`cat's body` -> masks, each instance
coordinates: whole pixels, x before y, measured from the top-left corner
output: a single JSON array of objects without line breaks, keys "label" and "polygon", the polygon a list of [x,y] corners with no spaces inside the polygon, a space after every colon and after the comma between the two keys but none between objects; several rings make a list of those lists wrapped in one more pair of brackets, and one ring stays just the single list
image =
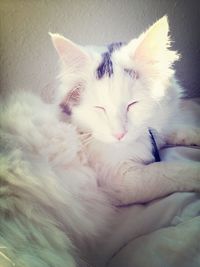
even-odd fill
[{"label": "cat's body", "polygon": [[[158,147],[167,142],[164,136],[168,123],[175,125],[174,114],[178,117],[180,96],[182,95],[182,89],[178,84],[174,76],[174,72],[171,67],[172,64],[178,57],[176,53],[167,49],[158,53],[166,53],[161,60],[152,58],[147,58],[147,62],[137,59],[137,52],[136,59],[131,62],[130,53],[131,49],[137,50],[137,38],[127,45],[120,43],[114,43],[105,48],[100,49],[97,54],[94,48],[92,49],[79,50],[79,47],[73,47],[58,35],[53,35],[53,41],[63,63],[61,74],[60,102],[64,99],[62,106],[70,113],[71,121],[76,125],[84,132],[91,132],[91,141],[86,150],[94,164],[102,160],[108,165],[116,166],[119,163],[130,159],[136,162],[147,164],[154,161],[153,149],[149,132],[149,128],[152,128],[155,134],[158,135]],[[68,66],[68,52],[70,54],[72,65]]]},{"label": "cat's body", "polygon": [[[51,36],[63,63],[61,74],[61,87],[56,93],[56,101],[48,105],[29,92],[15,92],[1,107],[0,125],[1,129],[1,185],[0,262],[3,267],[13,264],[17,267],[43,267],[47,266],[70,267],[80,263],[96,241],[99,235],[103,236],[109,230],[115,215],[110,200],[116,205],[147,201],[177,191],[200,190],[200,180],[199,165],[160,162],[154,163],[153,147],[149,132],[150,127],[153,132],[158,146],[168,142],[177,143],[182,140],[167,131],[179,109],[179,100],[182,90],[175,80],[172,65],[178,55],[168,49],[168,24],[164,17],[148,31],[127,45],[119,44],[110,46],[106,52],[100,53],[81,48],[58,34]],[[122,236],[121,244],[114,244],[110,241],[107,257],[117,250],[124,241]],[[187,137],[188,143],[193,143],[194,138]],[[68,124],[69,119],[78,129]],[[199,142],[197,131],[195,144]],[[79,249],[74,249],[73,244]]]},{"label": "cat's body", "polygon": [[[73,124],[77,126],[85,134],[86,151],[90,165],[97,171],[99,184],[114,197],[116,202],[123,204],[140,201],[146,201],[177,191],[199,190],[200,170],[198,166],[185,166],[179,165],[169,166],[162,162],[158,164],[148,164],[155,161],[152,142],[149,129],[153,131],[158,147],[168,144],[176,144],[183,145],[200,144],[200,130],[196,129],[192,121],[192,117],[186,119],[180,104],[183,91],[176,79],[173,67],[174,62],[180,58],[177,52],[170,50],[170,42],[167,18],[163,17],[137,38],[126,44],[120,42],[114,43],[97,53],[94,49],[83,48],[66,39],[58,34],[52,34],[52,40],[62,62],[60,76],[61,84],[59,92],[58,101],[63,111]],[[127,164],[128,171],[123,170],[121,178],[120,169],[123,164]],[[144,184],[149,183],[149,188],[145,189]],[[152,191],[156,183],[158,188]]]}]

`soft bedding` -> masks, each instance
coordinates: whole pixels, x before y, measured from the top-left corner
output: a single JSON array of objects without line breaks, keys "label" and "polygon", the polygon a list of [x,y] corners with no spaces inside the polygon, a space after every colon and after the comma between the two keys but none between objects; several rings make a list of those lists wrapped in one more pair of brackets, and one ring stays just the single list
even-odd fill
[{"label": "soft bedding", "polygon": [[[200,267],[200,194],[191,192],[185,192],[183,193],[175,193],[160,199],[155,200],[149,203],[129,206],[119,209],[119,221],[109,245],[114,247],[113,254],[108,263],[108,267],[185,267]],[[200,161],[200,148],[196,147],[170,147],[163,149],[160,154],[162,161]],[[196,118],[199,119],[197,109],[196,112]],[[116,247],[121,241],[121,247]]]},{"label": "soft bedding", "polygon": [[[159,199],[143,204],[137,204],[118,208],[118,220],[115,228],[112,229],[112,234],[103,241],[103,246],[99,249],[100,254],[96,264],[93,266],[122,267],[200,267],[200,194],[192,192],[177,192],[169,195],[163,198]],[[162,160],[169,161],[179,160],[183,161],[200,161],[200,148],[194,147],[170,147],[163,150],[160,154]],[[101,260],[106,254],[107,260],[103,259],[100,265]]]}]

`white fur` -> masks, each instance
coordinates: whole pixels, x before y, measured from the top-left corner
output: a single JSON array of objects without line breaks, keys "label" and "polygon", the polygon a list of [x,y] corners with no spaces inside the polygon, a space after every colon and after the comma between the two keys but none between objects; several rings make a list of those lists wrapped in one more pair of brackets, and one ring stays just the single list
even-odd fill
[{"label": "white fur", "polygon": [[[200,190],[199,166],[169,165],[162,163],[145,165],[153,161],[152,148],[148,132],[149,127],[153,128],[158,136],[165,139],[165,132],[179,106],[179,99],[182,90],[176,82],[172,65],[178,57],[176,53],[169,50],[168,24],[165,16],[153,25],[150,29],[121,49],[113,53],[113,59],[114,74],[111,78],[105,77],[100,80],[96,80],[95,71],[102,57],[92,49],[84,49],[61,36],[57,34],[51,34],[53,42],[62,62],[62,66],[60,76],[61,86],[57,93],[55,103],[46,104],[31,92],[16,92],[1,103],[0,121],[1,175],[0,230],[0,264],[12,263],[18,266],[36,266],[41,267],[56,266],[61,267],[86,266],[93,247],[100,255],[102,251],[97,249],[98,243],[98,237],[106,234],[113,218],[113,210],[109,202],[108,197],[99,185],[106,191],[115,203],[127,203],[141,201],[147,201],[177,191]],[[65,100],[72,88],[81,88],[81,101],[73,105],[71,120],[73,125],[66,123],[60,113],[60,104]],[[123,69],[125,68],[134,69],[138,75],[138,79],[132,79]],[[116,139],[117,133],[126,133],[121,140]],[[138,102],[127,111],[127,106],[134,101]],[[99,108],[95,106],[102,106],[106,112]]]},{"label": "white fur", "polygon": [[[89,135],[84,142],[89,163],[98,173],[99,184],[118,201],[123,204],[138,201],[145,201],[168,194],[169,192],[199,190],[200,185],[198,172],[200,168],[191,166],[169,166],[164,163],[145,165],[155,161],[152,152],[152,146],[148,131],[149,128],[153,128],[158,147],[168,143],[175,144],[195,144],[199,144],[199,130],[195,131],[195,135],[188,135],[188,142],[181,140],[181,135],[177,134],[176,140],[172,140],[176,133],[181,131],[180,104],[180,98],[184,91],[179,85],[175,77],[174,62],[180,58],[177,52],[170,49],[170,41],[167,17],[165,15],[138,38],[131,41],[120,49],[112,53],[113,75],[109,76],[104,75],[101,79],[97,79],[96,71],[101,61],[101,55],[93,49],[80,47],[58,34],[52,34],[52,40],[62,62],[62,67],[60,77],[61,85],[60,90],[61,94],[58,98],[58,104],[62,102],[64,97],[74,88],[76,83],[81,84],[80,100],[72,106],[72,114],[70,118],[73,124],[77,126],[80,131]],[[145,180],[150,181],[149,189],[156,187],[156,183],[160,185],[156,190],[150,191],[144,186]],[[131,78],[124,69],[135,71],[136,75]],[[128,105],[136,101],[136,103],[127,111]],[[125,136],[120,139],[116,137],[122,134]],[[171,182],[169,177],[177,177]],[[69,53],[71,61],[66,60]],[[180,180],[180,173],[185,176]],[[187,170],[191,170],[190,175]],[[191,180],[188,184],[189,176]],[[171,169],[172,173],[167,170]],[[127,166],[125,162],[129,162]]]},{"label": "white fur", "polygon": [[[77,47],[68,40],[59,35],[52,35],[53,42],[58,52],[63,63],[62,71],[60,76],[61,80],[61,91],[66,95],[72,87],[72,75],[73,77],[73,83],[83,80],[83,90],[80,104],[73,108],[72,117],[72,122],[82,130],[91,132],[93,139],[91,151],[98,151],[99,157],[107,159],[115,164],[131,158],[136,161],[147,163],[153,160],[151,151],[152,149],[148,132],[148,128],[153,128],[156,132],[162,136],[174,114],[177,113],[180,98],[182,90],[176,81],[172,64],[179,58],[176,52],[169,50],[169,42],[167,17],[163,17],[138,38],[133,40],[129,43],[113,53],[112,58],[114,71],[114,75],[110,77],[106,76],[99,80],[95,76],[95,72],[100,60],[100,55],[92,49],[90,50]],[[124,68],[135,70],[138,75],[138,79],[132,79],[128,74],[124,72]],[[70,61],[70,69],[66,58],[69,53],[72,59],[74,54],[75,59],[80,58],[80,64],[75,60]],[[125,133],[125,135],[120,141],[115,137],[119,133]],[[138,102],[130,108],[129,112],[126,111],[128,105],[134,101]],[[102,107],[107,111],[104,112],[100,109],[95,108],[96,105]],[[73,63],[78,71],[74,72],[72,67]],[[94,159],[98,162],[98,157]]]},{"label": "white fur", "polygon": [[[30,92],[21,91],[11,95],[1,106],[0,118],[1,154],[1,209],[0,213],[1,219],[0,229],[1,234],[0,247],[7,247],[4,251],[5,256],[17,266],[67,266],[71,267],[81,263],[87,248],[92,253],[88,244],[95,246],[95,241],[97,236],[104,233],[108,226],[112,211],[107,199],[97,186],[97,180],[93,171],[86,165],[86,161],[82,152],[79,138],[74,127],[59,120],[56,106],[43,103],[39,97]],[[74,246],[80,250],[78,254]],[[82,266],[87,266],[85,261]],[[46,246],[46,254],[43,252]]]}]

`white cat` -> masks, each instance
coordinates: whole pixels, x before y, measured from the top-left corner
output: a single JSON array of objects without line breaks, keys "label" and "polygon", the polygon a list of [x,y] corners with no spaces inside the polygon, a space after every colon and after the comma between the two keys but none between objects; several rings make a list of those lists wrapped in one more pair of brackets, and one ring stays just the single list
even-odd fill
[{"label": "white cat", "polygon": [[[152,141],[149,132],[150,127],[159,145],[169,141],[179,142],[179,135],[166,135],[173,118],[177,113],[181,89],[175,81],[172,63],[179,58],[176,53],[169,50],[168,25],[165,16],[138,38],[125,45],[121,43],[109,46],[109,51],[99,54],[91,49],[85,49],[57,34],[52,35],[53,42],[60,56],[63,65],[60,77],[62,84],[57,93],[56,103],[46,104],[37,96],[30,92],[15,92],[6,99],[1,101],[0,124],[0,197],[0,265],[6,267],[10,265],[32,267],[44,267],[55,266],[62,267],[87,266],[87,253],[95,243],[99,236],[107,232],[115,216],[109,197],[115,205],[148,200],[176,191],[200,190],[199,165],[160,162],[149,164],[154,161]],[[198,134],[195,134],[189,143],[199,143]],[[79,129],[79,135],[74,126],[65,122],[71,120]]]},{"label": "white cat", "polygon": [[114,199],[114,203],[125,204],[140,201],[147,201],[177,191],[191,191],[200,189],[200,166],[196,165],[187,165],[179,163],[167,163],[163,162],[148,164],[155,161],[153,153],[152,139],[149,129],[153,131],[159,147],[165,144],[200,144],[200,130],[185,126],[183,130],[184,121],[181,117],[180,99],[183,90],[176,81],[173,63],[180,58],[177,52],[170,50],[170,43],[168,21],[165,15],[138,38],[131,41],[127,44],[115,43],[105,48],[103,53],[98,53],[93,49],[80,47],[58,34],[50,34],[54,45],[60,57],[62,64],[60,76],[61,84],[58,100],[63,111],[68,119],[85,135],[86,151],[90,164],[98,174],[98,182]]}]

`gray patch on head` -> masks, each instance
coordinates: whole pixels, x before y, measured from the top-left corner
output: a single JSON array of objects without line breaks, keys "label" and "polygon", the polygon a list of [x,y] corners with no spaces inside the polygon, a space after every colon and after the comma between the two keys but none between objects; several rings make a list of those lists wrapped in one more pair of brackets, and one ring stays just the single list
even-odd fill
[{"label": "gray patch on head", "polygon": [[124,43],[120,42],[116,43],[113,43],[107,46],[108,49],[109,50],[102,54],[102,60],[100,64],[97,69],[96,74],[97,72],[97,79],[100,79],[106,75],[109,77],[111,77],[112,74],[113,76],[113,64],[111,59],[112,55],[112,54],[115,50],[119,50]]},{"label": "gray patch on head", "polygon": [[115,50],[119,50],[125,43],[121,42],[115,42],[117,43],[112,43],[109,45],[108,46],[108,50],[111,55]]},{"label": "gray patch on head", "polygon": [[113,65],[110,57],[110,53],[108,52],[106,52],[102,54],[102,60],[100,64],[97,69],[97,78],[100,79],[105,75],[108,75],[110,77],[113,73]]}]

